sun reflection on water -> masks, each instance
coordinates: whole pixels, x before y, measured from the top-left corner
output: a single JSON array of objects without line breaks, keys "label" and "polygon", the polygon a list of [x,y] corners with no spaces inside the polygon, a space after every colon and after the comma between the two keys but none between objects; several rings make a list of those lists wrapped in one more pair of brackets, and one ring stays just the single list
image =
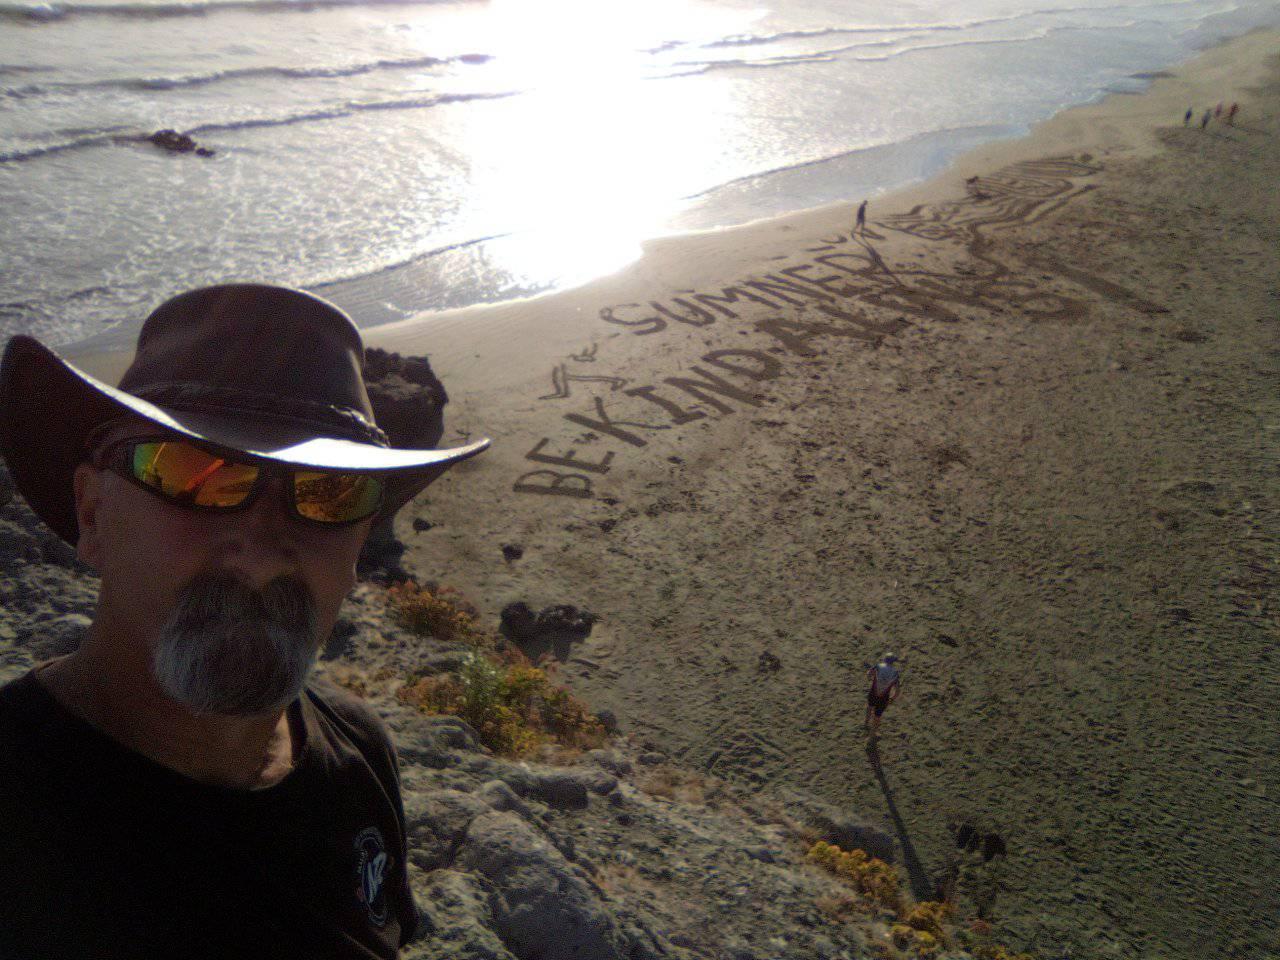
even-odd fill
[{"label": "sun reflection on water", "polygon": [[489,259],[510,273],[515,284],[568,286],[613,272],[639,256],[641,240],[660,234],[691,179],[689,166],[716,154],[730,116],[734,88],[728,81],[685,84],[655,76],[652,52],[677,39],[687,43],[720,36],[758,16],[758,12],[715,8],[699,3],[659,0],[643,6],[579,0],[551,0],[533,5],[524,0],[493,0],[485,43],[494,56],[484,67],[486,89],[526,91],[458,117],[463,126],[450,132],[471,164],[465,189],[479,222],[510,226],[511,233],[489,245]]}]

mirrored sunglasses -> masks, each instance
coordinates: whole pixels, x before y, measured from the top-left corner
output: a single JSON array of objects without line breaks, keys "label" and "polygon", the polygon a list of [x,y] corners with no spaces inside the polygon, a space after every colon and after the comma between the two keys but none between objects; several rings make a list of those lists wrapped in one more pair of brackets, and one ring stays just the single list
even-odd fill
[{"label": "mirrored sunglasses", "polygon": [[286,467],[267,467],[242,461],[172,437],[133,437],[100,448],[93,460],[98,467],[105,467],[168,502],[197,510],[227,512],[247,508],[256,498],[271,475],[284,478],[290,512],[299,519],[332,527],[355,523],[374,515],[382,505],[385,486],[382,479],[371,473],[318,471]]}]

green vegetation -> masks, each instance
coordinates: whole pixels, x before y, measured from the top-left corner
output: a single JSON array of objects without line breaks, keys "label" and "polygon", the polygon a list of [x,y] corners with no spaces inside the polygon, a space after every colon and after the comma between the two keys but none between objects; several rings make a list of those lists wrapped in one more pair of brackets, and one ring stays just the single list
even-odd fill
[{"label": "green vegetation", "polygon": [[602,745],[608,737],[603,725],[582,702],[552,682],[554,664],[533,664],[520,652],[510,648],[500,649],[497,638],[479,629],[474,609],[455,593],[402,582],[387,591],[399,622],[413,632],[474,647],[456,673],[432,674],[411,679],[397,693],[400,699],[427,713],[458,716],[474,729],[480,741],[498,754],[517,757],[529,756],[545,743],[576,749],[588,749]]}]

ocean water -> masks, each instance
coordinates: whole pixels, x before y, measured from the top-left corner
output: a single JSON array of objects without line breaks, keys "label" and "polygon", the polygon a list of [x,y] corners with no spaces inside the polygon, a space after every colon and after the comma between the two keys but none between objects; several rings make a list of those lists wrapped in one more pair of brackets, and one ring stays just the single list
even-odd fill
[{"label": "ocean water", "polygon": [[[0,0],[0,337],[25,331],[56,347],[129,338],[150,308],[175,291],[233,279],[259,279],[314,288],[348,308],[366,326],[446,307],[509,298],[585,281],[626,264],[647,237],[736,223],[867,195],[926,176],[978,142],[1016,134],[1065,106],[1144,87],[1153,72],[1253,26],[1280,24],[1275,0],[792,0],[771,4],[734,0]],[[215,155],[169,154],[144,139],[163,127],[187,132]]]}]

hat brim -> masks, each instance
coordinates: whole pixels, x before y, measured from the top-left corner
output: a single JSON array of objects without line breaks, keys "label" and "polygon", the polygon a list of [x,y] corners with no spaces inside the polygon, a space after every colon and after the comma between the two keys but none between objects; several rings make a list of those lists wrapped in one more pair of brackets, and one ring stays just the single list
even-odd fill
[{"label": "hat brim", "polygon": [[0,449],[16,486],[35,511],[63,540],[73,545],[79,540],[72,479],[76,467],[84,458],[86,440],[96,428],[112,420],[134,416],[169,431],[256,459],[319,470],[377,472],[386,476],[388,492],[381,516],[391,515],[452,465],[480,453],[491,444],[487,439],[448,449],[398,449],[337,437],[318,437],[302,426],[248,419],[234,419],[161,407],[100,381],[78,369],[32,338],[20,334],[9,341],[0,366]]}]

